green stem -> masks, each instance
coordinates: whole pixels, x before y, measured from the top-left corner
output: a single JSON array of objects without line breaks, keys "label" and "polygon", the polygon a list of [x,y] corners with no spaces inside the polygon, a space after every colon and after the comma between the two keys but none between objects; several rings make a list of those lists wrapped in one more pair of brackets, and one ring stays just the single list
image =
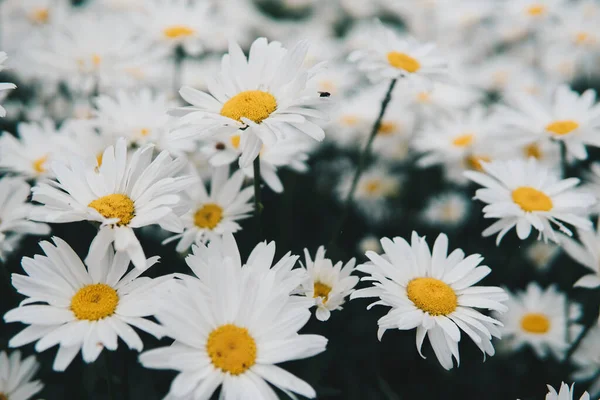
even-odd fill
[{"label": "green stem", "polygon": [[253,163],[253,172],[254,180],[253,178],[254,194],[254,208],[257,233],[258,237],[257,236],[258,241],[262,240],[262,231],[261,216],[263,209],[263,205],[261,201],[261,183],[260,160],[260,155],[257,155]]},{"label": "green stem", "polygon": [[391,100],[393,90],[397,82],[397,79],[393,79],[390,84],[386,94],[382,101],[379,114],[373,126],[366,144],[365,147],[360,156],[359,161],[350,189],[344,202],[342,214],[336,225],[329,243],[330,247],[334,245],[342,231],[346,219],[348,215],[350,206],[352,202],[360,178],[364,169],[366,162],[370,155],[372,144],[380,128],[386,110]]},{"label": "green stem", "polygon": [[[567,289],[565,292],[565,316],[566,320],[565,327],[565,337],[566,343],[570,343],[570,328],[571,324],[570,317],[570,295]],[[564,141],[559,141],[560,153],[561,178],[566,179],[568,174],[567,155],[567,151],[566,146]]]}]

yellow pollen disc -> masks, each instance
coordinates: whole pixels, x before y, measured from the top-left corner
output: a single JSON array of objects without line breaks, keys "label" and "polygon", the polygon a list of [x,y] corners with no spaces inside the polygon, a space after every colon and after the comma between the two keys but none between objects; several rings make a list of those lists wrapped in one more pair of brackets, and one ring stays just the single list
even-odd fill
[{"label": "yellow pollen disc", "polygon": [[48,22],[49,20],[50,14],[48,9],[46,8],[36,8],[30,15],[31,20],[35,22],[40,24],[44,24]]},{"label": "yellow pollen disc", "polygon": [[419,92],[417,96],[417,101],[421,103],[429,103],[431,99],[431,97],[429,93],[427,92]]},{"label": "yellow pollen disc", "polygon": [[456,294],[452,288],[447,284],[440,280],[434,278],[424,277],[422,278],[416,278],[410,281],[407,286],[407,294],[409,299],[421,310],[428,313],[433,316],[443,315],[447,315],[451,313],[456,309],[458,302]]},{"label": "yellow pollen disc", "polygon": [[258,124],[270,116],[277,108],[277,103],[275,98],[272,94],[258,90],[252,90],[239,93],[227,101],[223,106],[220,113],[223,116],[242,122],[241,118],[244,117]]},{"label": "yellow pollen disc", "polygon": [[147,128],[143,128],[140,130],[140,134],[145,137],[146,136],[150,133],[150,130]]},{"label": "yellow pollen disc", "polygon": [[412,57],[404,53],[392,51],[387,54],[387,58],[390,65],[396,68],[405,70],[410,73],[413,73],[417,71],[421,68],[419,61]]},{"label": "yellow pollen disc", "polygon": [[344,115],[346,116],[342,116],[341,121],[342,124],[348,126],[354,126],[358,124],[359,120],[359,118],[355,116],[351,115]]},{"label": "yellow pollen disc", "polygon": [[460,147],[464,147],[468,146],[472,143],[474,139],[474,135],[470,133],[466,133],[468,134],[463,134],[458,136],[453,139],[452,144],[455,146]]},{"label": "yellow pollen disc", "polygon": [[588,42],[592,41],[590,36],[588,33],[584,32],[579,32],[581,33],[576,34],[575,38],[575,42],[578,44],[585,44]]},{"label": "yellow pollen disc", "polygon": [[188,26],[182,25],[174,25],[164,29],[163,32],[164,36],[170,39],[174,39],[183,37],[192,36],[196,31]]},{"label": "yellow pollen disc", "polygon": [[483,156],[475,156],[474,155],[467,157],[465,161],[468,167],[469,168],[473,170],[482,171],[483,170],[481,162],[490,162],[491,158],[487,156],[481,155]]},{"label": "yellow pollen disc", "polygon": [[323,303],[326,303],[328,299],[328,296],[332,289],[331,287],[318,281],[314,283],[314,293],[313,297],[315,298],[320,297],[323,299]]},{"label": "yellow pollen disc", "polygon": [[521,326],[523,330],[529,333],[540,334],[547,333],[550,329],[550,321],[546,315],[539,313],[530,313],[524,315],[521,319]]},{"label": "yellow pollen disc", "polygon": [[116,225],[121,226],[129,224],[133,218],[135,210],[134,203],[128,196],[121,194],[111,194],[94,200],[88,204],[88,206],[97,210],[100,214],[106,218],[119,218],[120,220]]},{"label": "yellow pollen disc", "polygon": [[197,210],[194,216],[194,222],[197,227],[201,228],[214,229],[219,223],[222,219],[223,209],[219,205],[212,203],[207,203]]},{"label": "yellow pollen disc", "polygon": [[533,5],[527,8],[526,12],[531,16],[538,16],[543,15],[546,11],[546,7],[543,5],[536,4],[538,5]]},{"label": "yellow pollen disc", "polygon": [[75,315],[79,320],[87,320],[96,321],[112,315],[115,311],[119,301],[119,297],[115,289],[110,286],[102,283],[87,285],[77,291],[71,300],[71,309]]},{"label": "yellow pollen disc", "polygon": [[206,348],[208,354],[214,366],[231,375],[239,375],[245,372],[254,365],[257,355],[256,342],[249,333],[247,329],[231,324],[227,324],[219,327],[212,331],[208,338]]},{"label": "yellow pollen disc", "polygon": [[382,187],[382,183],[378,180],[372,180],[365,183],[364,188],[365,191],[370,194],[375,194],[380,191]]},{"label": "yellow pollen disc", "polygon": [[541,159],[543,155],[541,150],[539,146],[535,143],[529,145],[524,148],[524,153],[527,159],[532,157],[537,159]]},{"label": "yellow pollen disc", "polygon": [[576,121],[570,120],[559,120],[561,121],[556,121],[549,124],[545,127],[546,130],[557,135],[565,135],[570,133],[579,127],[579,125]]},{"label": "yellow pollen disc", "polygon": [[103,154],[102,152],[100,153],[96,156],[97,163],[97,167],[100,167],[102,164],[103,158]]},{"label": "yellow pollen disc", "polygon": [[393,122],[382,122],[379,128],[378,133],[380,135],[386,136],[389,135],[393,134],[397,129],[397,124]]},{"label": "yellow pollen disc", "polygon": [[539,211],[552,211],[553,205],[551,198],[544,193],[531,187],[520,187],[512,191],[512,198],[515,203],[520,206],[521,209],[528,212]]},{"label": "yellow pollen disc", "polygon": [[47,162],[48,156],[44,156],[37,159],[33,162],[33,168],[36,172],[40,173],[44,173],[46,170],[45,166],[43,165]]},{"label": "yellow pollen disc", "polygon": [[97,54],[93,54],[91,60],[92,60],[92,64],[96,67],[97,67],[101,64],[102,60],[102,57]]},{"label": "yellow pollen disc", "polygon": [[235,149],[238,149],[240,144],[241,138],[241,136],[239,135],[235,135],[230,138],[230,141],[232,145]]}]

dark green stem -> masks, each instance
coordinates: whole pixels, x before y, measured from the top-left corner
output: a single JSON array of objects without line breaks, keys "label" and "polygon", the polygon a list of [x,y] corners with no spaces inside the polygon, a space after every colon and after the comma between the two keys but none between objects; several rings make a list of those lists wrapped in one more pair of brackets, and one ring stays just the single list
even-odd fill
[{"label": "dark green stem", "polygon": [[261,201],[261,183],[260,160],[260,155],[257,155],[253,163],[253,172],[254,180],[253,178],[254,194],[254,208],[257,233],[258,237],[257,236],[258,241],[262,240],[262,231],[261,216],[263,209],[263,205]]}]

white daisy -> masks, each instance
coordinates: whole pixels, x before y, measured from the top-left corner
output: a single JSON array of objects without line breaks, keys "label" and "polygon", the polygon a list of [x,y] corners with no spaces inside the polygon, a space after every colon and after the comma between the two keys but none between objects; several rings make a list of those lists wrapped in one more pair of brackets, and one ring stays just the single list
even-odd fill
[{"label": "white daisy", "polygon": [[351,294],[359,279],[357,276],[352,276],[356,262],[354,257],[345,264],[340,261],[334,265],[331,259],[325,257],[325,248],[321,245],[317,250],[314,261],[311,258],[310,254],[307,249],[304,249],[305,259],[305,266],[311,279],[303,284],[302,289],[306,296],[313,299],[317,308],[315,314],[318,320],[325,321],[329,319],[332,311],[337,310],[341,310],[347,296]]},{"label": "white daisy", "polygon": [[589,330],[587,334],[581,342],[579,346],[573,354],[571,359],[576,368],[574,372],[571,374],[571,378],[577,381],[584,381],[592,379],[589,385],[589,391],[592,395],[600,393],[600,377],[598,374],[600,367],[600,346],[597,345],[600,341],[600,325],[596,325]]},{"label": "white daisy", "polygon": [[[53,367],[55,371],[64,371],[81,349],[84,362],[93,363],[104,348],[113,351],[117,349],[117,341],[119,337],[132,349],[142,351],[143,342],[131,327],[136,327],[160,339],[164,331],[160,326],[143,317],[152,315],[154,310],[155,287],[170,277],[152,279],[138,276],[146,269],[134,269],[126,274],[130,261],[126,254],[109,252],[104,258],[90,260],[84,264],[70,246],[61,239],[53,237],[54,245],[47,241],[39,242],[46,256],[37,255],[33,258],[23,257],[22,264],[27,275],[12,274],[12,283],[18,292],[28,297],[20,306],[7,312],[4,316],[5,322],[19,322],[30,325],[13,337],[9,343],[9,347],[18,347],[36,341],[35,351],[41,352],[58,344],[59,348]],[[145,264],[148,268],[158,261],[158,257],[153,257]]]},{"label": "white daisy", "polygon": [[[16,85],[12,83],[0,83],[0,100],[2,100],[5,96],[6,95],[5,91],[13,89],[17,88],[16,87]],[[0,52],[0,71],[1,71],[6,67],[2,65],[6,60],[8,55],[4,52]],[[0,117],[5,117],[6,115],[6,111],[0,104]]]},{"label": "white daisy", "polygon": [[308,80],[312,79],[320,66],[316,66],[306,71],[302,66],[309,45],[302,41],[289,51],[282,47],[279,42],[269,42],[264,38],[258,38],[252,45],[247,59],[238,44],[230,42],[229,53],[223,56],[221,70],[217,76],[209,85],[210,95],[188,87],[183,87],[179,93],[191,106],[173,112],[177,115],[184,115],[181,120],[183,126],[175,131],[174,135],[181,137],[192,136],[201,139],[220,133],[234,134],[239,130],[242,153],[239,164],[243,167],[250,165],[259,153],[263,142],[268,145],[273,145],[277,140],[301,134],[305,134],[319,141],[323,140],[325,135],[323,129],[314,122],[328,118],[322,109],[329,99],[319,97],[318,93],[305,91]]},{"label": "white daisy", "polygon": [[378,338],[381,339],[386,330],[391,329],[409,330],[416,328],[416,337],[417,349],[421,355],[421,347],[426,334],[441,365],[447,370],[453,367],[453,356],[459,363],[459,353],[458,344],[461,339],[461,330],[465,332],[485,354],[493,355],[495,352],[491,342],[492,336],[500,338],[499,326],[500,322],[481,313],[473,308],[481,308],[503,312],[508,309],[501,303],[509,297],[500,287],[472,286],[491,272],[490,267],[478,265],[484,259],[478,254],[467,256],[458,248],[448,255],[448,237],[442,233],[438,236],[431,251],[424,238],[413,232],[410,244],[400,236],[393,239],[383,238],[381,242],[385,254],[381,256],[371,251],[365,254],[372,261],[359,265],[357,269],[370,275],[361,280],[372,281],[374,286],[357,290],[351,295],[351,299],[370,297],[380,298],[369,306],[381,305],[393,308],[378,321]]},{"label": "white daisy", "polygon": [[498,232],[497,245],[509,230],[516,226],[517,235],[521,239],[525,239],[529,236],[532,227],[539,231],[539,236],[545,240],[550,239],[557,242],[558,238],[551,225],[553,222],[564,234],[572,235],[571,231],[561,223],[564,222],[589,231],[592,226],[591,221],[581,216],[597,201],[594,197],[586,193],[577,192],[574,188],[580,181],[576,178],[560,179],[545,167],[539,166],[533,157],[526,161],[516,160],[481,163],[485,173],[470,171],[464,173],[467,178],[485,187],[477,190],[475,198],[488,204],[483,210],[485,218],[495,218],[500,219],[482,232],[484,236],[491,236]]},{"label": "white daisy", "polygon": [[146,368],[173,369],[179,373],[172,383],[168,398],[187,399],[207,399],[221,385],[220,399],[231,400],[244,398],[261,399],[276,399],[276,395],[267,382],[287,393],[294,392],[309,398],[316,398],[316,393],[310,385],[274,364],[313,356],[325,350],[327,339],[318,335],[299,335],[298,330],[304,326],[310,317],[309,307],[313,304],[312,299],[298,296],[290,296],[290,292],[301,282],[306,272],[293,279],[283,280],[279,273],[284,272],[284,277],[289,277],[290,269],[298,258],[287,255],[271,269],[275,248],[274,243],[261,243],[250,255],[247,265],[242,267],[235,239],[230,235],[224,237],[223,243],[211,242],[207,248],[202,245],[194,248],[194,254],[187,258],[188,264],[200,279],[186,278],[161,299],[162,306],[157,312],[156,317],[175,341],[171,346],[150,350],[140,355],[140,361]]},{"label": "white daisy", "polygon": [[596,288],[600,286],[600,229],[593,231],[577,230],[578,238],[581,244],[570,238],[566,237],[562,237],[560,243],[565,252],[573,259],[583,266],[587,268],[592,272],[580,278],[574,285],[574,287]]},{"label": "white daisy", "polygon": [[434,226],[440,226],[448,228],[454,228],[463,224],[468,217],[471,206],[469,199],[463,194],[459,192],[448,192],[436,196],[429,199],[422,212],[422,219],[428,224]]},{"label": "white daisy", "polygon": [[86,260],[100,259],[112,242],[117,252],[126,252],[131,258],[134,265],[138,268],[144,268],[146,259],[143,248],[132,229],[158,223],[163,229],[173,232],[182,232],[183,226],[175,211],[181,205],[179,193],[191,184],[196,184],[196,179],[190,176],[176,176],[186,165],[186,161],[180,158],[174,159],[164,150],[152,161],[153,145],[147,145],[139,149],[129,157],[125,139],[120,138],[115,145],[105,149],[100,167],[92,167],[80,158],[74,157],[66,162],[56,161],[50,166],[58,182],[44,182],[33,188],[33,200],[45,205],[32,212],[32,219],[57,223],[81,221],[96,221],[101,223],[99,230],[90,247],[90,251]]},{"label": "white daisy", "polygon": [[[567,300],[564,294],[557,291],[555,285],[543,290],[535,283],[531,282],[524,292],[510,293],[507,304],[509,312],[494,316],[504,324],[501,329],[503,345],[514,351],[526,346],[530,346],[540,358],[546,358],[550,352],[560,359],[569,346],[566,340],[566,327],[567,319],[565,315],[565,305]],[[580,314],[580,306],[571,303],[569,317],[570,321],[576,320]],[[575,338],[581,329],[581,325],[571,324],[570,336]]]},{"label": "white daisy", "polygon": [[20,351],[14,351],[8,356],[7,352],[3,351],[0,354],[0,398],[8,400],[28,400],[41,391],[44,385],[40,380],[31,381],[39,369],[40,365],[33,355],[22,360]]},{"label": "white daisy", "polygon": [[[525,257],[536,267],[541,270],[545,270],[549,268],[553,263],[556,258],[561,252],[561,246],[551,242],[537,241],[528,246],[525,252]],[[564,244],[562,240],[560,244]]]},{"label": "white daisy", "polygon": [[541,27],[552,19],[560,15],[565,8],[566,0],[509,0],[503,4],[499,11],[505,18],[513,20],[515,24],[525,26],[532,29],[536,29]]},{"label": "white daisy", "polygon": [[366,72],[371,80],[377,81],[400,78],[406,79],[410,85],[429,89],[433,81],[448,81],[448,72],[447,61],[436,53],[436,46],[432,43],[421,43],[411,37],[401,37],[395,32],[387,28],[378,21],[371,34],[370,40],[371,46],[368,50],[358,50],[351,53],[349,60],[357,63],[358,68]]},{"label": "white daisy", "polygon": [[508,102],[512,109],[505,109],[503,117],[508,128],[512,128],[516,134],[528,134],[533,141],[540,139],[563,141],[567,148],[568,152],[578,159],[587,159],[586,145],[600,147],[600,104],[596,104],[596,93],[591,88],[580,95],[565,85],[561,85],[554,92],[549,102],[545,102],[525,93],[515,93],[508,97]]},{"label": "white daisy", "polygon": [[250,217],[254,205],[250,202],[254,192],[252,187],[242,188],[244,181],[244,174],[239,169],[229,178],[229,166],[213,168],[209,194],[203,184],[198,184],[188,187],[185,192],[191,200],[192,209],[181,217],[184,225],[184,232],[167,239],[162,243],[166,243],[179,239],[176,250],[180,252],[187,251],[191,245],[209,241],[224,234],[237,232],[242,228],[236,221]]},{"label": "white daisy", "polygon": [[[544,400],[574,400],[575,393],[574,392],[574,384],[572,384],[570,388],[566,383],[562,382],[560,388],[558,392],[551,386],[547,385],[549,391],[546,396]],[[590,400],[590,395],[586,390],[578,400]]]}]

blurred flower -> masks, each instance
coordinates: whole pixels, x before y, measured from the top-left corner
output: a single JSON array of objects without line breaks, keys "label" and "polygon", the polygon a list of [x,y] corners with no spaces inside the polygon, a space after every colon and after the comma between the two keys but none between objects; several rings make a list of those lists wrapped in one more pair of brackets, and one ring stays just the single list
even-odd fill
[{"label": "blurred flower", "polygon": [[[541,270],[545,270],[551,266],[553,262],[556,258],[561,252],[561,246],[560,246],[551,242],[536,241],[527,247],[525,253],[525,257],[537,267]],[[561,245],[564,243],[561,240]]]},{"label": "blurred flower", "polygon": [[[585,180],[586,182],[582,185],[582,189],[586,190],[596,197],[596,199],[600,199],[600,162],[594,162],[589,165],[589,171],[584,172]],[[592,211],[596,214],[600,214],[600,203],[597,203]]]},{"label": "blurred flower", "polygon": [[359,253],[363,254],[370,251],[377,253],[382,253],[382,248],[379,240],[376,236],[372,235],[368,235],[361,239],[358,244],[358,249]]},{"label": "blurred flower", "polygon": [[596,231],[591,231],[579,230],[577,231],[580,244],[576,241],[568,237],[561,238],[560,243],[566,253],[573,259],[583,266],[589,269],[592,273],[581,277],[574,285],[574,287],[595,288],[600,287],[600,232],[597,228]]},{"label": "blurred flower", "polygon": [[14,400],[28,400],[41,391],[44,386],[41,380],[31,381],[39,369],[40,365],[33,355],[22,360],[20,351],[14,351],[8,356],[7,352],[3,351],[0,354],[0,371],[3,371],[0,375],[0,398]]},{"label": "blurred flower", "polygon": [[436,82],[428,89],[414,87],[402,88],[405,94],[401,95],[411,109],[414,109],[421,118],[437,118],[441,115],[451,115],[455,112],[468,109],[483,98],[482,92],[467,86],[454,86],[447,84]]},{"label": "blurred flower", "polygon": [[[530,346],[540,358],[546,358],[550,352],[561,360],[569,345],[566,339],[566,327],[567,319],[571,321],[578,319],[580,315],[580,306],[570,303],[568,319],[565,314],[566,296],[562,293],[557,292],[556,287],[552,285],[543,291],[537,283],[531,282],[524,292],[510,293],[507,305],[509,311],[501,315],[494,315],[504,325],[500,328],[503,338],[503,344],[513,351],[517,351],[524,346]],[[577,324],[570,324],[570,337],[576,337],[581,330],[581,326]]]},{"label": "blurred flower", "polygon": [[[562,382],[560,388],[558,392],[551,386],[547,385],[549,391],[545,399],[548,400],[573,400],[574,392],[574,384],[572,384],[570,388],[566,383]],[[590,400],[590,396],[586,390],[579,400]]]},{"label": "blurred flower", "polygon": [[430,225],[445,228],[454,228],[462,225],[468,217],[471,206],[470,200],[463,194],[459,192],[446,192],[429,199],[422,212],[421,218]]},{"label": "blurred flower", "polygon": [[310,280],[302,284],[302,290],[306,296],[313,299],[317,308],[316,313],[317,320],[326,321],[330,318],[331,311],[337,310],[341,310],[346,298],[351,294],[359,279],[357,276],[352,276],[356,262],[355,258],[350,259],[345,265],[340,261],[334,265],[331,259],[325,257],[325,250],[324,246],[320,246],[317,250],[314,261],[311,258],[310,254],[307,249],[304,249],[306,267]]},{"label": "blurred flower", "polygon": [[393,241],[387,238],[380,240],[386,255],[380,256],[373,252],[367,252],[367,257],[372,261],[358,266],[357,270],[371,275],[360,279],[375,282],[372,287],[357,290],[351,295],[351,299],[377,297],[381,298],[369,306],[381,305],[392,307],[392,310],[378,321],[378,335],[379,341],[387,329],[399,329],[404,330],[417,329],[417,348],[422,357],[421,348],[426,333],[439,363],[447,370],[453,368],[453,357],[459,362],[459,353],[458,344],[461,339],[461,329],[465,332],[485,354],[493,355],[495,352],[491,342],[491,337],[501,337],[497,326],[501,322],[477,312],[474,308],[481,308],[504,312],[508,309],[501,303],[509,297],[500,287],[473,286],[492,271],[488,266],[478,266],[483,259],[480,255],[476,254],[466,257],[462,250],[456,249],[448,256],[448,240],[446,234],[439,234],[431,251],[424,238],[413,232],[410,244],[402,238],[396,237]]},{"label": "blurred flower", "polygon": [[172,383],[169,395],[175,398],[209,398],[220,385],[223,400],[232,400],[249,396],[255,399],[269,399],[278,397],[266,381],[287,393],[294,392],[309,398],[316,398],[316,393],[310,385],[275,364],[287,361],[311,357],[324,351],[328,339],[318,335],[299,335],[298,330],[304,326],[310,317],[309,307],[314,304],[313,299],[289,295],[304,280],[305,272],[292,278],[290,269],[298,258],[288,254],[272,267],[276,244],[260,243],[249,257],[247,265],[242,266],[236,243],[231,235],[226,235],[222,241],[212,241],[207,248],[202,244],[193,247],[193,254],[185,260],[199,279],[188,277],[171,289],[161,300],[156,316],[168,333],[175,341],[172,345],[147,351],[140,356],[140,362],[147,368],[175,370],[179,373]]},{"label": "blurred flower", "polygon": [[[6,93],[2,93],[8,90],[15,89],[16,85],[12,83],[0,83],[0,102],[5,97]],[[0,71],[1,71],[6,67],[2,65],[7,58],[7,54],[4,52],[0,52]],[[5,117],[6,115],[6,111],[0,104],[0,117]]]},{"label": "blurred flower", "polygon": [[592,395],[600,393],[600,376],[598,376],[598,371],[600,368],[600,346],[597,345],[600,341],[600,325],[596,325],[590,330],[581,342],[578,348],[573,354],[572,359],[573,363],[576,367],[575,371],[571,374],[572,380],[581,381],[592,380],[589,384],[589,391]]},{"label": "blurred flower", "polygon": [[573,188],[580,182],[577,178],[560,179],[552,174],[547,168],[539,166],[533,157],[527,161],[513,160],[505,162],[499,161],[482,164],[485,173],[470,171],[464,173],[468,178],[485,187],[477,190],[475,198],[488,204],[483,210],[485,218],[496,218],[500,219],[482,232],[483,236],[490,236],[498,232],[497,245],[509,230],[516,226],[517,236],[523,240],[529,236],[532,227],[539,231],[539,238],[559,242],[551,224],[554,223],[563,232],[570,236],[573,233],[560,222],[565,222],[588,231],[592,226],[591,221],[581,216],[597,201],[594,197],[586,193],[581,193]]},{"label": "blurred flower", "polygon": [[56,223],[72,222],[85,220],[101,222],[100,228],[90,247],[86,261],[101,259],[112,243],[118,252],[127,252],[136,268],[145,268],[146,262],[144,251],[133,230],[147,225],[158,224],[164,229],[173,232],[181,232],[184,226],[175,211],[180,202],[180,198],[177,194],[190,185],[196,183],[196,179],[190,176],[174,176],[186,166],[184,159],[174,159],[164,150],[152,161],[152,145],[145,145],[128,158],[125,138],[120,138],[115,145],[108,148],[104,151],[101,165],[97,168],[85,164],[85,160],[76,157],[66,162],[57,161],[50,166],[56,176],[57,182],[44,182],[33,188],[33,200],[45,205],[32,212],[31,219]]},{"label": "blurred flower", "polygon": [[54,371],[64,371],[81,349],[85,363],[93,363],[104,349],[116,351],[119,337],[132,349],[141,351],[144,343],[130,326],[136,327],[159,338],[163,337],[162,327],[142,317],[153,315],[154,288],[171,276],[152,279],[138,276],[158,261],[158,257],[148,259],[144,269],[134,269],[126,274],[130,261],[127,255],[121,253],[107,252],[105,258],[97,258],[87,261],[85,266],[71,247],[62,239],[53,237],[54,244],[44,241],[39,243],[46,256],[23,257],[23,267],[27,275],[12,274],[12,283],[18,292],[28,297],[24,304],[7,312],[4,316],[5,322],[19,322],[29,325],[10,340],[9,347],[18,347],[37,341],[35,348],[39,353],[58,344],[59,348],[53,366]]},{"label": "blurred flower", "polygon": [[176,250],[180,252],[187,251],[192,244],[206,242],[227,233],[234,233],[242,229],[236,221],[249,217],[254,207],[250,201],[253,196],[253,187],[248,187],[242,190],[244,179],[242,171],[237,171],[229,178],[229,166],[213,168],[212,178],[210,184],[210,195],[202,184],[197,184],[186,188],[185,192],[191,200],[192,209],[181,217],[184,227],[184,232],[171,237],[162,243],[166,243],[179,239]]}]

